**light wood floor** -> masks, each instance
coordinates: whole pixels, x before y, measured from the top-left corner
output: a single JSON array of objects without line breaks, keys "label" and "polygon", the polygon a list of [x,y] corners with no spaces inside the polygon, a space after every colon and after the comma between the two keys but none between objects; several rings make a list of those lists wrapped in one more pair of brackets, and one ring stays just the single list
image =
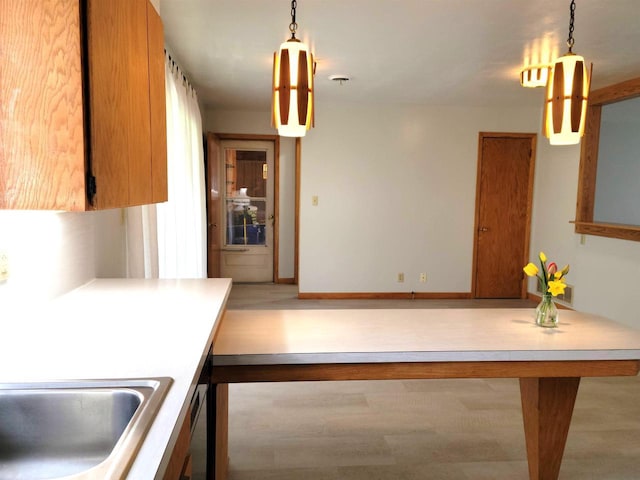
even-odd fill
[{"label": "light wood floor", "polygon": [[[528,479],[518,381],[514,379],[462,380],[329,382],[231,385],[230,390],[230,480],[359,480],[474,479],[487,480]],[[582,379],[559,479],[640,480],[640,379],[634,378]],[[228,307],[234,309],[294,308],[435,308],[531,306],[527,301],[435,301],[423,300],[325,301],[297,300],[294,286],[234,285]]]}]

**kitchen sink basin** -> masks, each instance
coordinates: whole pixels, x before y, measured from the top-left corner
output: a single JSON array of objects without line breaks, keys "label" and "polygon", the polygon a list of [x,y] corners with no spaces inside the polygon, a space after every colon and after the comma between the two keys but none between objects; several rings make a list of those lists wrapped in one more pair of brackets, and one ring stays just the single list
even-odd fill
[{"label": "kitchen sink basin", "polygon": [[27,479],[33,480],[62,478],[77,479],[117,479],[124,478],[173,380],[163,377],[143,379],[94,380],[71,382],[0,384],[0,480]]}]

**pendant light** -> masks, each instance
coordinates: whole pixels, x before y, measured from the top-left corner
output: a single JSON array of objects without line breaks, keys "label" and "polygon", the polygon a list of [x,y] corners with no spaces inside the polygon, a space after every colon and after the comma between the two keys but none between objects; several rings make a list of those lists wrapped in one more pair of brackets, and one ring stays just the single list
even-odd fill
[{"label": "pendant light", "polygon": [[572,0],[570,6],[570,19],[569,36],[567,42],[569,48],[568,53],[554,61],[550,71],[547,86],[544,110],[544,131],[549,140],[551,145],[569,145],[579,143],[584,131],[590,81],[590,77],[583,57],[572,53],[574,43],[573,34],[574,28],[575,0]]},{"label": "pendant light", "polygon": [[291,5],[291,22],[289,26],[291,37],[288,41],[282,43],[278,52],[274,53],[273,79],[272,116],[274,126],[278,129],[279,135],[291,137],[302,137],[313,124],[314,110],[313,66],[313,56],[306,45],[296,38],[297,25],[296,20],[296,14],[297,0],[292,0]]}]

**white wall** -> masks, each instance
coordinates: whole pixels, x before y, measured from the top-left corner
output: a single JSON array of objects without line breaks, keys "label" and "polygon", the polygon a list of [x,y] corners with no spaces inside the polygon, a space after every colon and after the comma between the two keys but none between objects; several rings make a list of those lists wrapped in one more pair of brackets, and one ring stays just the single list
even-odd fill
[{"label": "white wall", "polygon": [[[640,328],[640,291],[638,287],[640,275],[640,242],[590,236],[581,236],[574,233],[573,225],[567,222],[575,218],[580,146],[549,146],[547,139],[541,138],[539,144],[538,158],[535,181],[531,254],[534,261],[538,251],[543,250],[550,259],[559,265],[570,264],[571,270],[566,281],[574,287],[573,308],[599,314],[619,321]],[[535,281],[529,283],[529,291],[535,292]]]},{"label": "white wall", "polygon": [[81,285],[98,276],[124,276],[125,270],[124,235],[120,210],[111,210],[102,212],[70,213],[35,211],[16,211],[0,210],[0,249],[9,257],[10,279],[0,283],[0,303],[3,307],[0,319],[4,318],[4,312],[17,312],[53,298]]},{"label": "white wall", "polygon": [[[532,133],[539,131],[540,109],[379,106],[375,107],[335,106],[321,104],[317,106],[316,127],[303,139],[300,244],[300,292],[470,292],[473,247],[478,136],[479,131]],[[419,283],[419,272],[427,272],[427,284]],[[405,283],[396,282],[399,271],[405,274]],[[318,195],[318,206],[312,206],[311,197]]]},{"label": "white wall", "polygon": [[[640,296],[638,292],[640,273],[640,243],[592,236],[575,235],[571,222],[575,217],[580,146],[551,147],[540,131],[540,109],[430,108],[389,107],[348,107],[318,105],[316,127],[303,139],[300,244],[300,292],[394,292],[399,291],[470,292],[478,131],[538,132],[531,246],[531,260],[542,250],[559,264],[571,264],[568,282],[574,286],[574,308],[603,315],[640,328]],[[428,283],[418,283],[419,272],[428,272]],[[405,273],[405,282],[401,284],[396,281],[397,272]],[[317,208],[310,204],[314,194],[320,199]],[[528,291],[535,292],[535,283],[531,280]]]},{"label": "white wall", "polygon": [[[280,169],[279,182],[280,195],[279,202],[279,257],[278,274],[280,278],[294,278],[295,204],[295,142],[293,138],[281,137],[279,165]],[[274,135],[278,132],[270,125],[270,111],[232,111],[206,110],[205,115],[204,132],[247,134],[257,134]]]}]

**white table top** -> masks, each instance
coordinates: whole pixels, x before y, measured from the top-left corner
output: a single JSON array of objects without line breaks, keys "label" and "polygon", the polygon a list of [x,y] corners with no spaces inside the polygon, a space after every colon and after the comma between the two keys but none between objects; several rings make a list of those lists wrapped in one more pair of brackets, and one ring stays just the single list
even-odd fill
[{"label": "white table top", "polygon": [[121,279],[117,280],[95,280],[45,305],[29,308],[29,313],[15,312],[2,316],[0,327],[0,383],[88,379],[141,378],[165,376],[172,377],[173,382],[150,430],[128,475],[128,479],[149,480],[165,469],[188,407],[231,286],[229,279],[183,280],[146,280]]},{"label": "white table top", "polygon": [[214,348],[214,365],[249,365],[339,363],[401,362],[512,361],[615,360],[640,359],[640,331],[598,316],[565,310],[560,311],[560,322],[557,328],[550,329],[535,326],[533,309],[424,309],[350,310],[298,310],[228,311],[222,323]]}]

